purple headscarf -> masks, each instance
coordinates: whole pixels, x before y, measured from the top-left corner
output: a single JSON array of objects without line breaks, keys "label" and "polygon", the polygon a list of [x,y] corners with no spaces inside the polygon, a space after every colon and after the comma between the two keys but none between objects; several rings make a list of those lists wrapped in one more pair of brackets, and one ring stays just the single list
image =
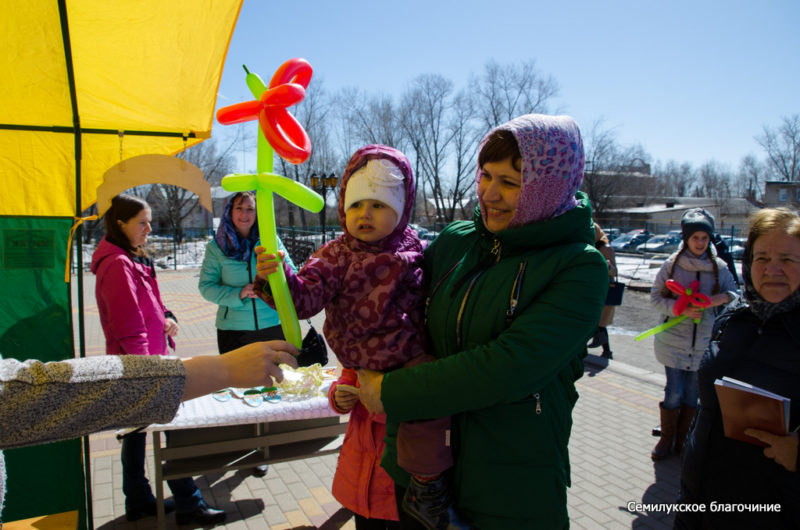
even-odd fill
[{"label": "purple headscarf", "polygon": [[[584,156],[583,144],[578,126],[570,116],[552,116],[536,114],[528,114],[516,118],[490,131],[480,143],[479,153],[483,148],[491,134],[498,130],[510,130],[517,141],[521,155],[522,171],[522,183],[518,203],[507,228],[516,227],[557,217],[577,206],[575,196],[583,180]],[[481,181],[481,168],[477,167],[476,184]],[[482,218],[486,218],[485,206],[480,203]]]}]

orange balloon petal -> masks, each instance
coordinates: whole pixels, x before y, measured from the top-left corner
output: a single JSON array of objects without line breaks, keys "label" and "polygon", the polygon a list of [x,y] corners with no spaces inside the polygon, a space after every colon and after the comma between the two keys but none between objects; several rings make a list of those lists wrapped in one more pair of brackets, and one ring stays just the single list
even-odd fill
[{"label": "orange balloon petal", "polygon": [[217,112],[217,120],[222,124],[227,125],[249,121],[256,119],[261,105],[260,101],[253,100],[221,108]]}]

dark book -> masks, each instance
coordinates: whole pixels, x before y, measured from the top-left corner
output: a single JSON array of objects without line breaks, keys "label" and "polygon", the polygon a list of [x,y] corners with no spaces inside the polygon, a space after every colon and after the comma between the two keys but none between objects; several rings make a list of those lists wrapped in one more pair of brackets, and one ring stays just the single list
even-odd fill
[{"label": "dark book", "polygon": [[727,377],[715,380],[715,388],[721,409],[725,436],[763,447],[767,445],[759,440],[743,433],[746,428],[755,428],[778,435],[787,435],[789,422],[790,399],[768,391],[750,384]]}]

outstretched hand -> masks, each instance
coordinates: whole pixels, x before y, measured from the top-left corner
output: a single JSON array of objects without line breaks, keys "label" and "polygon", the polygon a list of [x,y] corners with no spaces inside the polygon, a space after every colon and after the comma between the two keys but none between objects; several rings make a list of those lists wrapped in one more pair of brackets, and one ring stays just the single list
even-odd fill
[{"label": "outstretched hand", "polygon": [[278,255],[266,253],[266,249],[262,246],[258,246],[254,249],[257,256],[257,263],[256,267],[258,272],[258,276],[267,281],[269,275],[277,272],[279,266],[285,256],[285,251],[278,251]]},{"label": "outstretched hand", "polygon": [[283,380],[283,374],[278,365],[286,364],[294,368],[298,367],[296,356],[299,355],[299,350],[287,341],[274,340],[272,341],[251,343],[229,352],[220,357],[226,362],[225,368],[228,372],[231,382],[226,386],[242,388],[258,386],[273,386],[273,379],[279,382]]},{"label": "outstretched hand", "polygon": [[255,342],[218,356],[199,356],[183,360],[186,376],[183,400],[192,399],[228,387],[246,388],[260,386],[274,386],[274,381],[283,381],[283,374],[279,364],[286,364],[294,368],[298,366],[296,358],[300,351],[294,346],[286,341],[275,340],[266,342]]}]

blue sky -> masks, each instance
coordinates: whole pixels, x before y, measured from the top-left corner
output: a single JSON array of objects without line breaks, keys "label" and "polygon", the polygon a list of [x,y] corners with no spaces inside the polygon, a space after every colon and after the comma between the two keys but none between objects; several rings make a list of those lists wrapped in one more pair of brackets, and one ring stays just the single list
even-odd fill
[{"label": "blue sky", "polygon": [[540,73],[554,77],[561,93],[552,103],[563,113],[573,116],[587,133],[593,121],[604,117],[606,127],[613,127],[621,144],[641,144],[654,160],[689,162],[695,167],[713,159],[737,170],[741,158],[751,153],[763,159],[763,152],[754,140],[764,125],[778,126],[783,116],[800,113],[800,1],[743,1],[665,0],[544,2],[533,0],[496,2],[465,0],[406,0],[397,2],[350,0],[317,0],[289,1],[245,0],[230,46],[216,104],[220,107],[252,98],[245,85],[242,63],[268,81],[277,67],[290,57],[305,57],[329,93],[346,86],[357,86],[371,93],[398,97],[418,74],[438,73],[452,80],[457,88],[466,87],[471,74],[478,74],[491,58],[502,64],[534,60]]}]

